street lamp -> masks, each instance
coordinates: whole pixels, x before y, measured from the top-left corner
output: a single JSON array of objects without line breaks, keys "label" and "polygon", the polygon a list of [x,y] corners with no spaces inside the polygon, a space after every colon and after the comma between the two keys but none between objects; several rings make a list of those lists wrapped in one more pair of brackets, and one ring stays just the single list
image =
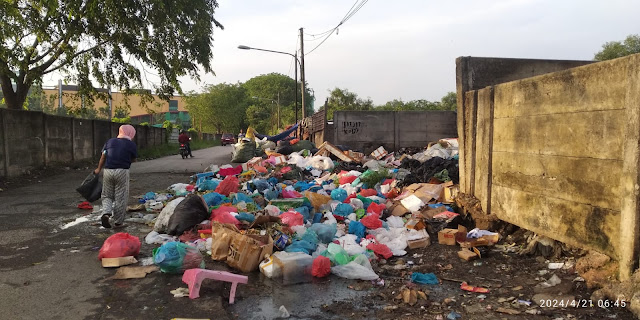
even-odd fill
[{"label": "street lamp", "polygon": [[[295,80],[296,84],[295,101],[295,118],[296,124],[298,121],[298,84],[297,86],[298,78],[298,65],[300,65],[300,61],[297,56],[297,51],[296,54],[291,54],[286,52],[278,51],[263,49],[255,48],[243,45],[239,45],[237,49],[248,50],[255,50],[269,52],[289,55],[293,57],[296,61],[295,68]],[[302,89],[302,108],[304,109],[304,96],[305,86],[304,82],[301,83]],[[303,114],[304,116],[304,110]]]}]

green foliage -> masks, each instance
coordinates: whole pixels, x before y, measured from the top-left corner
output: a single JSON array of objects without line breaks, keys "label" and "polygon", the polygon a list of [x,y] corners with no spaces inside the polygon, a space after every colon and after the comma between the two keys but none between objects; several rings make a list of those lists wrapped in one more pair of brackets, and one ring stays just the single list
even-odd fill
[{"label": "green foliage", "polygon": [[148,126],[146,127],[150,126],[150,123],[149,122],[143,122],[138,125],[143,126]]},{"label": "green foliage", "polygon": [[186,131],[189,133],[196,134],[198,133],[198,130],[194,128],[190,128]]},{"label": "green foliage", "polygon": [[457,111],[457,94],[454,92],[448,92],[441,100],[441,104],[440,102],[441,110]]},{"label": "green foliage", "polygon": [[640,53],[640,35],[636,34],[628,35],[624,41],[613,41],[605,43],[602,47],[602,50],[595,54],[594,59],[600,61],[608,60],[617,58],[622,57],[633,54]]},{"label": "green foliage", "polygon": [[372,188],[377,184],[390,177],[389,171],[385,168],[375,171],[369,170],[363,173],[360,177],[361,182],[362,182],[367,185],[368,188]]},{"label": "green foliage", "polygon": [[115,108],[114,113],[114,117],[121,118],[125,118],[129,116],[130,114],[131,107],[129,106],[119,106]]},{"label": "green foliage", "polygon": [[[280,128],[284,127],[295,122],[295,114],[296,84],[295,80],[285,75],[277,73],[271,73],[252,78],[242,85],[247,91],[247,96],[250,101],[250,106],[246,111],[246,122],[260,133],[267,134],[273,134],[280,131],[277,127],[278,113],[278,106],[280,110]],[[311,99],[308,88],[307,91],[307,104],[309,111]],[[298,91],[298,101],[301,107],[302,93]],[[298,118],[301,119],[302,115],[302,111],[298,109]],[[301,86],[298,82],[298,88]],[[308,114],[311,115],[312,111]]]},{"label": "green foliage", "polygon": [[[218,4],[216,0],[164,1],[145,0],[131,1],[12,0],[0,2],[0,8],[2,24],[0,28],[0,79],[8,108],[21,109],[32,84],[52,72],[61,72],[67,75],[67,80],[79,85],[79,95],[86,99],[85,104],[91,106],[96,98],[105,100],[107,93],[95,91],[94,82],[103,87],[116,87],[130,93],[132,89],[145,87],[142,65],[153,67],[159,76],[159,84],[153,88],[162,98],[167,99],[176,91],[181,92],[178,78],[187,75],[197,79],[200,71],[211,72],[212,36],[215,26],[222,27],[213,17]],[[144,94],[150,100],[151,94]]]},{"label": "green foliage", "polygon": [[374,109],[373,103],[371,99],[364,100],[359,98],[357,94],[349,91],[346,89],[336,88],[330,91],[330,96],[327,103],[327,119],[333,119],[333,113],[336,111],[343,111],[347,110],[362,111],[368,111]]},{"label": "green foliage", "polygon": [[191,116],[194,126],[199,128],[202,123],[202,132],[215,132],[219,133],[228,132],[238,132],[244,125],[244,120],[248,103],[246,90],[241,84],[233,84],[224,83],[216,85],[211,85],[206,87],[203,93],[189,95],[186,100],[186,107]]},{"label": "green foliage", "polygon": [[121,118],[113,117],[112,120],[112,122],[118,123],[129,124],[131,123],[131,121],[130,117]]}]

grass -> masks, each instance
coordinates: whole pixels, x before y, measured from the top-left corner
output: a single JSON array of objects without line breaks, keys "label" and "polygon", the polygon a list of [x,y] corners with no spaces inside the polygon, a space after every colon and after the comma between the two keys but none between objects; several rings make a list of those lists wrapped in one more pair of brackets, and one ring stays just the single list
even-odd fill
[{"label": "grass", "polygon": [[[155,146],[139,150],[138,155],[138,160],[149,160],[171,155],[177,155],[179,152],[179,144],[164,144],[159,146]],[[191,149],[195,151],[196,150],[207,148],[220,145],[220,140],[195,140],[191,142]]]}]

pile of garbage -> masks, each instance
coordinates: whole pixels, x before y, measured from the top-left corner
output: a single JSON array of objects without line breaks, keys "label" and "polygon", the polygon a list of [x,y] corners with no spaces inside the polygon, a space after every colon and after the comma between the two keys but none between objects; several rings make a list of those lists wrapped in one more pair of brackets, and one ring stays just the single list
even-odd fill
[{"label": "pile of garbage", "polygon": [[[325,277],[331,274],[348,279],[380,280],[370,263],[375,260],[407,255],[407,250],[427,247],[436,236],[442,244],[466,243],[464,256],[470,258],[476,245],[483,245],[479,241],[495,242],[495,235],[481,230],[451,229],[460,226],[462,219],[454,209],[458,177],[457,139],[446,139],[414,155],[389,153],[381,147],[368,156],[352,151],[343,151],[329,143],[324,143],[314,154],[308,148],[282,155],[266,147],[263,157],[253,157],[241,165],[210,166],[208,171],[194,175],[190,182],[170,185],[165,193],[148,193],[141,197],[138,208],[147,212],[132,219],[153,225],[153,230],[144,238],[145,243],[161,245],[153,251],[153,264],[163,272],[180,273],[191,268],[203,268],[205,254],[242,272],[261,271],[266,277],[279,279],[286,284],[309,282],[314,277]],[[136,244],[128,246],[127,255],[135,255]],[[414,274],[415,281],[424,281],[424,275]],[[113,258],[114,254],[101,255],[101,257]],[[256,144],[251,140],[241,145]],[[126,254],[119,251],[116,256]]]}]

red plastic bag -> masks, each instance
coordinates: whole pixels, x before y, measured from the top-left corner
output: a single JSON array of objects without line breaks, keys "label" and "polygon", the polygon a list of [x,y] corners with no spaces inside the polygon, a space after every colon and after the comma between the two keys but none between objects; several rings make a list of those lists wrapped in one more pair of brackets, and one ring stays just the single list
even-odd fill
[{"label": "red plastic bag", "polygon": [[366,213],[373,213],[377,215],[382,215],[383,210],[387,208],[386,207],[384,204],[377,204],[376,202],[372,202],[367,209]]},{"label": "red plastic bag", "polygon": [[314,260],[312,264],[312,275],[315,277],[322,278],[327,276],[331,271],[331,262],[329,258],[323,256],[319,256],[314,259]]},{"label": "red plastic bag", "polygon": [[239,165],[234,168],[230,168],[220,169],[218,173],[222,176],[231,176],[240,174],[243,170],[241,165]]},{"label": "red plastic bag", "polygon": [[350,204],[351,199],[357,198],[357,195],[354,193],[350,195],[343,201],[343,203]]},{"label": "red plastic bag", "polygon": [[358,178],[355,176],[344,176],[339,178],[339,183],[340,185],[349,184],[356,180]]},{"label": "red plastic bag", "polygon": [[371,250],[377,255],[375,256],[383,257],[381,258],[387,259],[393,256],[392,252],[389,248],[389,247],[383,244],[377,243],[371,243],[367,245],[366,249]]},{"label": "red plastic bag", "polygon": [[363,189],[360,191],[360,195],[364,197],[375,196],[378,194],[376,190],[374,189]]},{"label": "red plastic bag", "polygon": [[126,233],[117,233],[107,238],[104,243],[99,252],[98,260],[100,260],[103,258],[114,258],[130,256],[136,256],[140,253],[141,244],[139,238]]},{"label": "red plastic bag", "polygon": [[237,212],[237,209],[235,207],[227,206],[220,206],[220,207],[211,211],[211,220],[214,221],[219,222],[223,224],[233,224],[239,228],[241,223],[230,212]]},{"label": "red plastic bag", "polygon": [[290,226],[290,227],[300,225],[304,225],[304,217],[299,213],[295,211],[288,211],[280,215],[280,218],[283,224],[286,224]]},{"label": "red plastic bag", "polygon": [[235,193],[237,192],[239,187],[239,183],[238,179],[234,176],[228,176],[216,187],[215,192],[229,197],[230,193]]},{"label": "red plastic bag", "polygon": [[291,190],[283,190],[282,192],[282,196],[284,199],[295,198],[301,198],[304,196],[298,192],[294,190],[290,191]]},{"label": "red plastic bag", "polygon": [[382,221],[380,220],[378,215],[374,214],[362,218],[360,221],[366,228],[371,229],[377,229],[382,227]]}]

